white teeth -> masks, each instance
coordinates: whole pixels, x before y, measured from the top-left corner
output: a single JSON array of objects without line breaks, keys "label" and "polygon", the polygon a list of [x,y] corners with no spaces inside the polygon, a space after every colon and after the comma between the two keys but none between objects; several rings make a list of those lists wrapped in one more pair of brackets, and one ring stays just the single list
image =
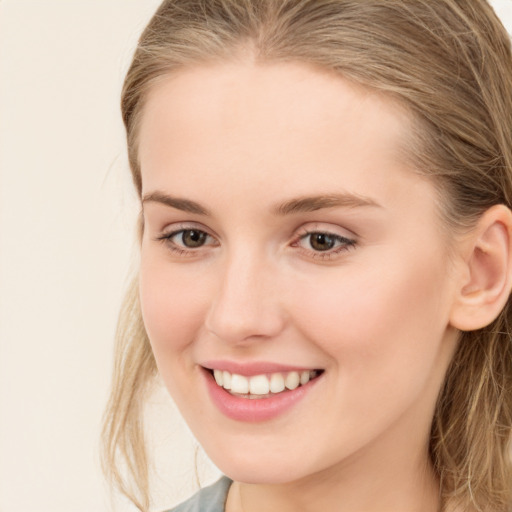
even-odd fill
[{"label": "white teeth", "polygon": [[309,382],[310,378],[310,372],[308,371],[303,371],[300,376],[300,384],[303,385],[307,384]]},{"label": "white teeth", "polygon": [[223,372],[220,370],[215,369],[214,372],[214,377],[216,381],[217,384],[222,387],[223,385]]},{"label": "white teeth", "polygon": [[283,375],[279,373],[275,373],[271,375],[270,384],[270,391],[273,393],[278,393],[285,390],[285,383]]},{"label": "white teeth", "polygon": [[231,389],[232,393],[245,394],[249,393],[249,381],[247,377],[236,374],[231,375]]},{"label": "white teeth", "polygon": [[295,372],[292,372],[288,373],[285,379],[285,385],[289,390],[293,390],[297,388],[299,386],[300,382],[300,378],[298,372],[293,371]]},{"label": "white teeth", "polygon": [[270,390],[270,383],[265,375],[256,375],[249,379],[249,392],[253,395],[267,395]]},{"label": "white teeth", "polygon": [[224,389],[229,390],[231,389],[231,381],[232,377],[230,373],[226,371],[223,371],[223,385]]},{"label": "white teeth", "polygon": [[306,384],[318,375],[318,371],[315,370],[295,371],[288,372],[283,375],[282,373],[273,373],[269,375],[264,374],[248,377],[237,374],[231,374],[230,372],[214,369],[213,373],[216,383],[220,386],[234,394],[242,395],[246,395],[245,398],[257,398],[268,397],[270,393],[276,394],[287,390],[293,390],[300,386]]}]

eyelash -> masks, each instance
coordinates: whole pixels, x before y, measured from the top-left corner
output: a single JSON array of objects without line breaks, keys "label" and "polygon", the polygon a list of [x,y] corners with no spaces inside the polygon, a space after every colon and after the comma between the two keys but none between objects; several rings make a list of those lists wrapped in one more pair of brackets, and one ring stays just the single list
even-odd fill
[{"label": "eyelash", "polygon": [[[317,230],[306,230],[300,234],[296,241],[292,242],[291,246],[300,248],[313,256],[313,258],[327,260],[338,255],[343,252],[347,251],[356,246],[356,241],[329,231]],[[336,247],[325,251],[321,251],[312,249],[305,249],[300,246],[300,242],[313,235],[324,235],[333,240],[335,244],[340,244]],[[310,239],[309,245],[311,245],[311,241]]]},{"label": "eyelash", "polygon": [[188,232],[195,232],[205,236],[212,239],[214,238],[204,230],[192,227],[184,227],[157,237],[156,240],[160,241],[165,244],[170,251],[176,255],[185,257],[190,256],[195,256],[197,252],[197,249],[203,248],[204,244],[199,246],[195,249],[196,248],[188,248],[184,246],[177,245],[173,240],[173,238],[181,234],[183,238],[183,235]]},{"label": "eyelash", "polygon": [[[302,252],[316,259],[328,260],[343,252],[347,251],[356,246],[356,241],[352,239],[324,230],[303,230],[294,240],[290,245],[297,248]],[[156,240],[160,241],[166,245],[169,250],[173,253],[183,257],[194,256],[197,254],[197,250],[206,246],[202,244],[195,248],[189,248],[177,244],[172,239],[178,235],[182,236],[188,232],[194,232],[213,240],[215,239],[205,231],[191,227],[184,227],[157,237]],[[323,235],[331,239],[335,244],[339,244],[338,246],[324,251],[304,248],[299,244],[304,240],[314,235]],[[210,244],[216,246],[218,243]]]}]

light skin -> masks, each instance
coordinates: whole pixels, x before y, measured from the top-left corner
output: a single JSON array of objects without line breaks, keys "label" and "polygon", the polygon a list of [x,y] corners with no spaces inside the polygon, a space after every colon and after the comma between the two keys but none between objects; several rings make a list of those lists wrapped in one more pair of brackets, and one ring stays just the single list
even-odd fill
[{"label": "light skin", "polygon": [[[407,143],[408,113],[391,100],[351,84],[340,77],[300,64],[262,65],[235,63],[195,66],[163,80],[150,92],[140,127],[139,154],[142,169],[144,230],[141,249],[140,288],[143,317],[161,376],[194,434],[218,467],[235,481],[228,496],[227,512],[350,511],[434,512],[439,509],[438,483],[428,457],[429,431],[437,396],[457,343],[459,330],[489,323],[504,305],[510,289],[510,211],[498,206],[486,213],[476,228],[461,238],[448,237],[440,219],[434,186],[408,168],[401,154]],[[227,418],[212,402],[204,386],[201,363],[211,360],[227,360],[242,363],[262,361],[324,370],[314,388],[290,410],[270,420],[250,423]]]}]

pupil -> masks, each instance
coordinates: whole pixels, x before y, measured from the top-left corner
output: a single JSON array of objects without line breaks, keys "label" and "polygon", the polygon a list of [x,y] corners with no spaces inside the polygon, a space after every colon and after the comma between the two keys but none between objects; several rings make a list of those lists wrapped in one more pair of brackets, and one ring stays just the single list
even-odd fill
[{"label": "pupil", "polygon": [[333,248],[335,244],[335,240],[332,236],[325,234],[321,233],[317,233],[312,235],[311,240],[311,244],[312,248],[318,251],[325,251]]},{"label": "pupil", "polygon": [[182,237],[183,244],[187,247],[198,247],[204,244],[206,237],[206,233],[200,231],[194,230],[187,230],[183,232]]}]

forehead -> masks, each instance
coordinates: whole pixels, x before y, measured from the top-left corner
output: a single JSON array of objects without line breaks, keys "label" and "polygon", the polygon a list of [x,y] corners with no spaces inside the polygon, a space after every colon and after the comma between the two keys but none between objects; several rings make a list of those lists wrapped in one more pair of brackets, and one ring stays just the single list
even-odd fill
[{"label": "forehead", "polygon": [[[304,180],[304,188],[310,187],[313,178],[320,188],[331,187],[333,172],[350,175],[352,180],[375,174],[379,167],[403,167],[401,155],[406,144],[410,123],[409,113],[396,102],[383,95],[357,85],[336,74],[298,63],[256,64],[248,62],[204,65],[189,68],[162,79],[149,93],[139,128],[139,159],[141,166],[143,189],[147,190],[164,186],[172,180],[173,185],[186,185],[192,178],[204,180],[212,186],[220,180],[257,180],[261,183],[272,181],[276,186],[287,186],[292,179],[298,194],[310,192],[299,188]],[[382,172],[379,179],[385,186],[390,180]]]}]

